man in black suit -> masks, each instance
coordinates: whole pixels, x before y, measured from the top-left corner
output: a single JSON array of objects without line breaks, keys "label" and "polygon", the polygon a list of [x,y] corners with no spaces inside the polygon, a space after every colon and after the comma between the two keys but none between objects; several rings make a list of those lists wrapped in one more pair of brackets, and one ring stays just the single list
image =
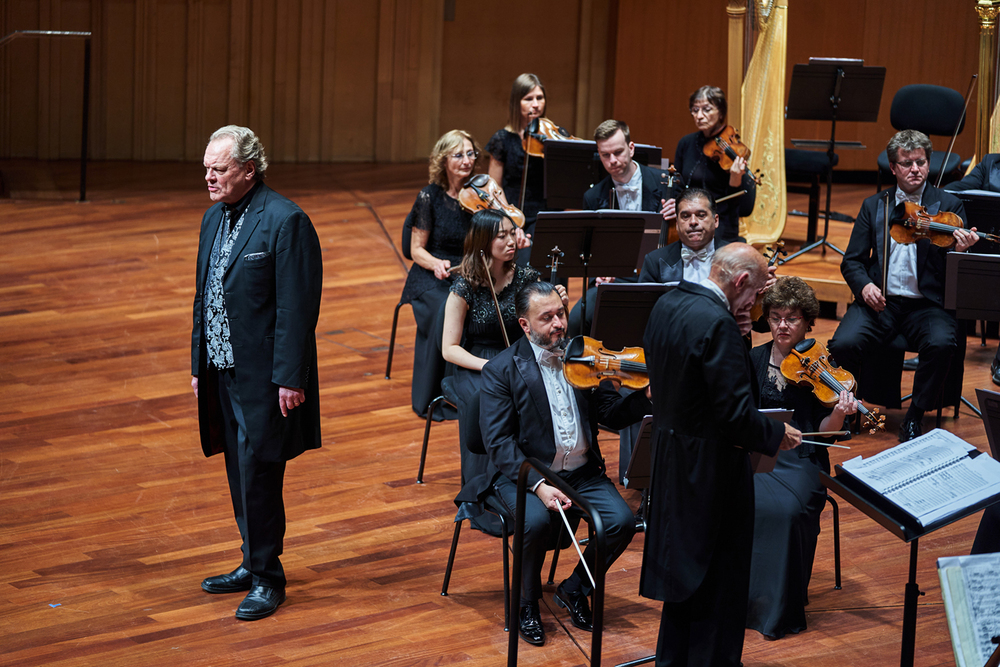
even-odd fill
[{"label": "man in black suit", "polygon": [[[927,238],[906,245],[891,239],[888,265],[887,295],[882,293],[883,251],[886,203],[892,220],[897,218],[905,201],[920,203],[932,212],[951,211],[965,219],[964,206],[957,198],[926,183],[932,147],[928,136],[913,130],[904,130],[893,136],[887,144],[887,153],[897,185],[865,200],[855,223],[841,267],[842,274],[855,297],[829,343],[830,354],[839,365],[856,373],[866,348],[880,341],[888,341],[900,333],[918,348],[919,362],[913,382],[913,397],[899,432],[900,443],[922,435],[922,418],[925,411],[938,406],[950,365],[958,344],[956,323],[953,314],[944,310],[943,301],[947,249],[934,245]],[[958,228],[954,231],[955,251],[964,251],[979,239],[974,230]]]},{"label": "man in black suit", "polygon": [[[971,190],[980,190],[991,192],[1000,193],[1000,154],[995,153],[986,155],[983,159],[972,171],[959,181],[947,185],[943,188],[950,192],[959,192]],[[999,346],[991,366],[991,378],[994,384],[1000,385],[1000,348]]]},{"label": "man in black suit", "polygon": [[261,142],[249,128],[228,125],[212,134],[203,159],[212,206],[203,217],[199,244],[192,338],[192,386],[198,402],[201,443],[206,457],[223,452],[235,517],[242,540],[243,562],[233,572],[204,579],[201,588],[210,593],[249,592],[236,611],[238,620],[256,620],[271,615],[284,600],[286,579],[280,562],[285,526],[282,486],[286,461],[321,445],[315,330],[319,312],[322,283],[322,261],[319,240],[308,217],[293,203],[263,184],[267,161]]},{"label": "man in black suit", "polygon": [[[648,167],[633,160],[634,144],[631,140],[628,126],[624,121],[606,120],[596,128],[594,134],[598,155],[608,175],[584,193],[583,210],[613,209],[635,211],[660,212],[665,219],[673,219],[673,201],[671,201],[668,215],[667,200],[669,193],[666,183],[667,176],[663,170]],[[618,281],[635,282],[634,275],[623,277],[598,277],[587,293],[588,312],[586,321],[582,322],[581,303],[577,302],[570,313],[569,331],[576,334],[590,335],[597,288],[601,283]]]},{"label": "man in black suit", "polygon": [[715,251],[728,243],[716,235],[719,223],[719,218],[713,198],[706,190],[692,188],[681,192],[676,201],[678,241],[648,253],[644,260],[639,279],[639,283],[652,282],[664,283],[684,280],[697,282],[707,277]]},{"label": "man in black suit", "polygon": [[[482,378],[480,425],[490,459],[489,478],[503,502],[514,514],[516,502],[516,482],[522,462],[528,457],[537,457],[592,504],[601,515],[607,534],[607,561],[598,566],[608,568],[627,547],[635,533],[634,515],[605,473],[605,465],[597,444],[598,422],[617,429],[642,418],[651,408],[646,392],[636,392],[623,399],[608,380],[597,389],[582,391],[569,386],[561,370],[567,322],[565,308],[554,286],[541,281],[526,285],[516,296],[516,313],[526,335],[485,365]],[[520,635],[529,643],[540,645],[545,642],[538,601],[541,597],[541,572],[546,549],[559,530],[558,506],[571,515],[576,512],[568,497],[534,471],[528,475],[529,492],[526,498],[521,604],[518,622]],[[578,564],[572,575],[558,586],[555,602],[569,611],[573,625],[590,632],[593,617],[586,598],[593,588],[582,565]],[[594,572],[594,549],[591,543],[583,553],[590,569]]]},{"label": "man in black suit", "polygon": [[801,442],[801,433],[789,425],[768,419],[758,411],[758,387],[743,336],[750,330],[750,308],[767,278],[767,267],[760,253],[744,243],[731,243],[715,252],[709,278],[696,283],[685,282],[659,299],[649,318],[644,343],[653,399],[652,468],[650,504],[639,593],[664,602],[656,655],[656,665],[740,665],[747,611],[754,518],[754,490],[749,451],[773,455],[780,449],[792,449]]}]

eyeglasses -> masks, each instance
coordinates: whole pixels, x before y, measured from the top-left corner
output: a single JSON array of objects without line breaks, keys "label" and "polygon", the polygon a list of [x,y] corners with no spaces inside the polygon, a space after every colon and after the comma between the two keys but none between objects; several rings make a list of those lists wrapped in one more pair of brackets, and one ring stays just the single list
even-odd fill
[{"label": "eyeglasses", "polygon": [[804,320],[802,317],[779,317],[774,315],[768,316],[768,322],[775,327],[779,326],[783,321],[790,327],[794,327]]},{"label": "eyeglasses", "polygon": [[716,106],[709,105],[704,106],[699,106],[691,107],[690,111],[692,116],[696,116],[701,113],[708,115],[717,110]]},{"label": "eyeglasses", "polygon": [[922,168],[928,164],[928,159],[920,159],[916,160],[901,161],[894,163],[905,170],[909,170],[915,164],[918,168]]},{"label": "eyeglasses", "polygon": [[478,151],[471,150],[464,153],[458,153],[450,155],[449,157],[457,160],[461,160],[464,158],[468,158],[473,160],[477,159],[479,155]]}]

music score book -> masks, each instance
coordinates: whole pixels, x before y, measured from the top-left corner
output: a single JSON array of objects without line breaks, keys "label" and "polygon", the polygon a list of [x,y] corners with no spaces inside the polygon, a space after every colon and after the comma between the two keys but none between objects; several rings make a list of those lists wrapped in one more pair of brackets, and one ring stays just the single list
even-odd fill
[{"label": "music score book", "polygon": [[1000,635],[1000,552],[968,556],[939,558],[937,563],[945,609],[957,667],[981,667],[997,650],[997,646],[992,643],[992,637]]},{"label": "music score book", "polygon": [[1000,464],[951,433],[940,429],[935,429],[923,435],[866,459],[859,456],[845,462],[837,468],[885,498],[925,527],[978,504],[986,506],[991,498],[1000,497]]}]

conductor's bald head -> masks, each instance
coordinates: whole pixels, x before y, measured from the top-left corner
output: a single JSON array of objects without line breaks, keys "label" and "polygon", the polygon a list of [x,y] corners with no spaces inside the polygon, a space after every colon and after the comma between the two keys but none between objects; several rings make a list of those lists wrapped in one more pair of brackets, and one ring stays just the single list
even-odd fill
[{"label": "conductor's bald head", "polygon": [[713,257],[709,279],[721,288],[729,302],[729,310],[735,315],[750,308],[753,304],[757,293],[764,285],[767,279],[767,265],[762,255],[750,245],[743,243],[730,243],[717,250]]}]

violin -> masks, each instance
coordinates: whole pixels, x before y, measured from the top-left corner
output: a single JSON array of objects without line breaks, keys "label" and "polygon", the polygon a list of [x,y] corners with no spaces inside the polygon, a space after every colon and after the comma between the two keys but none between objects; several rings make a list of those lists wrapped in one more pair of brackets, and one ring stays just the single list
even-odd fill
[{"label": "violin", "polygon": [[648,386],[649,382],[643,347],[626,347],[619,351],[607,350],[600,341],[584,336],[575,336],[569,343],[564,353],[563,366],[564,377],[571,386],[580,389],[596,388],[602,380],[613,380],[632,390],[642,390]]},{"label": "violin", "polygon": [[549,119],[542,117],[533,119],[525,131],[521,146],[527,155],[537,157],[544,157],[544,142],[548,140],[582,140],[579,138],[571,135],[569,131],[557,125]]},{"label": "violin", "polygon": [[[751,149],[741,142],[740,137],[736,129],[728,124],[719,134],[707,141],[703,147],[703,154],[708,158],[718,163],[721,168],[728,171],[737,157],[743,158],[747,163],[747,169],[750,173],[749,159],[751,155]],[[756,184],[760,185],[763,177],[759,169],[749,174]]]},{"label": "violin", "polygon": [[463,209],[471,213],[481,210],[492,208],[505,213],[517,228],[523,228],[525,223],[525,217],[522,211],[513,205],[504,203],[502,198],[503,192],[499,184],[487,174],[479,174],[471,177],[459,192],[458,200]]},{"label": "violin", "polygon": [[[924,238],[929,239],[933,245],[944,248],[950,247],[956,242],[953,233],[956,228],[964,228],[964,222],[958,214],[947,211],[941,211],[931,215],[927,208],[914,202],[904,202],[905,216],[902,220],[894,220],[890,230],[890,237],[900,244],[909,244]],[[1000,236],[977,231],[978,237],[996,243],[1000,243]]]},{"label": "violin", "polygon": [[[822,344],[813,339],[804,339],[795,345],[788,356],[782,361],[780,369],[784,377],[793,383],[809,386],[818,400],[825,405],[831,406],[836,404],[842,391],[853,392],[856,385],[855,379],[851,373],[844,369],[832,366],[828,358],[828,352]],[[861,402],[856,401],[858,412],[863,416],[872,435],[878,430],[883,432],[885,417],[879,415],[877,409],[869,410]]]},{"label": "violin", "polygon": [[[768,246],[765,251],[764,255],[768,260],[767,265],[769,268],[774,265],[780,256],[788,255],[784,247],[784,240],[778,240],[774,247]],[[755,302],[751,309],[751,320],[755,322],[759,320],[763,315],[763,300],[764,292],[757,293]],[[767,252],[771,253],[769,256]]]}]

